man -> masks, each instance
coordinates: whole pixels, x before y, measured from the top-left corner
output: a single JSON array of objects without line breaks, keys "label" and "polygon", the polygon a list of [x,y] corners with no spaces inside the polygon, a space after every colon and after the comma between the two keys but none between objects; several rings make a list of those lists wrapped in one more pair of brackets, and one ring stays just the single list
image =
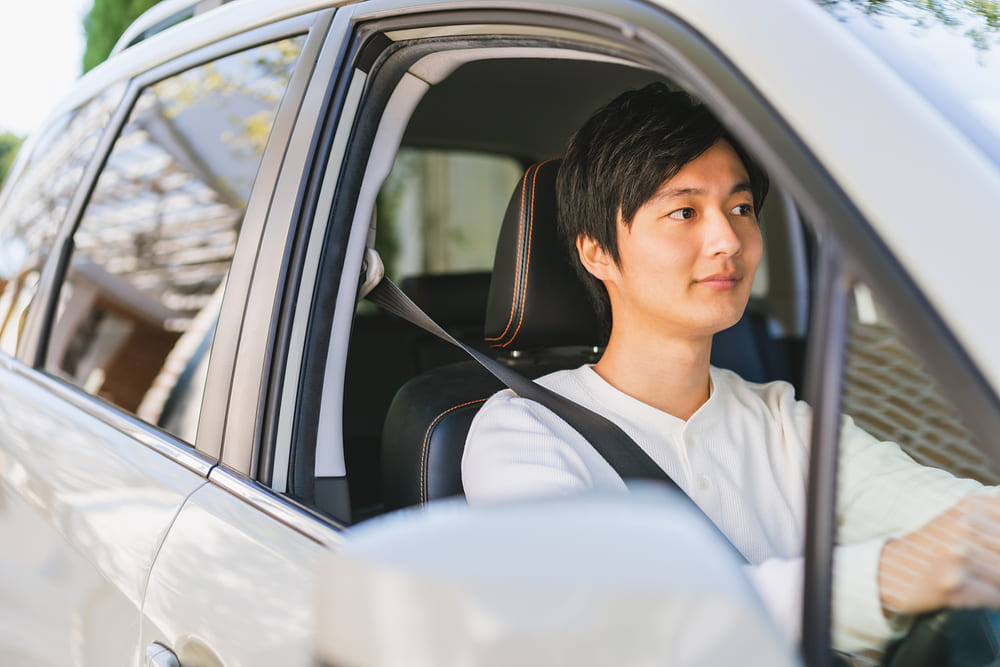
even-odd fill
[{"label": "man", "polygon": [[[578,261],[578,270],[611,327],[606,349],[597,364],[547,375],[538,382],[617,423],[699,505],[750,563],[748,574],[791,642],[797,640],[801,613],[802,558],[811,410],[786,382],[755,384],[710,365],[712,335],[737,323],[745,309],[763,246],[757,215],[768,188],[766,175],[704,107],[660,84],[625,93],[597,112],[571,139],[557,182],[560,230]],[[911,615],[946,606],[1000,605],[1000,506],[994,498],[973,494],[982,486],[915,463],[894,444],[876,441],[846,417],[843,424],[834,597],[834,644],[845,651],[879,646],[905,628]],[[624,481],[578,433],[540,405],[504,390],[491,398],[478,413],[469,432],[463,463],[463,484],[470,503],[570,493],[592,488],[624,490]]]}]

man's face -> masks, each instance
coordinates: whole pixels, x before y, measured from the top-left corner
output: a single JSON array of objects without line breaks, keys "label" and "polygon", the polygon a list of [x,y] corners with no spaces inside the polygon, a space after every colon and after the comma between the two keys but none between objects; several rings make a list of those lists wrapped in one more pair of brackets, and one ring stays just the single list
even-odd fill
[{"label": "man's face", "polygon": [[619,266],[608,264],[604,282],[611,300],[614,330],[624,327],[687,338],[710,336],[736,323],[742,315],[748,300],[755,272],[761,258],[763,245],[746,169],[728,142],[719,141],[699,157],[685,165],[674,177],[663,183],[655,195],[638,210],[629,228],[618,219]]}]

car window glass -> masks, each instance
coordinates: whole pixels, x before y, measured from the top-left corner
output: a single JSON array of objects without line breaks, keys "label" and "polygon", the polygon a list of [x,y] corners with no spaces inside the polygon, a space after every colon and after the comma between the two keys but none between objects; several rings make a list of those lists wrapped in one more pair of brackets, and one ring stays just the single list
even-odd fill
[{"label": "car window glass", "polygon": [[46,370],[189,441],[194,440],[209,351],[226,279],[251,189],[280,101],[304,40],[299,37],[253,48],[180,73],[142,90],[103,170],[74,237],[75,248],[60,295],[58,313],[48,351]]},{"label": "car window glass", "polygon": [[50,125],[34,144],[27,164],[11,187],[0,217],[0,350],[11,355],[15,354],[21,329],[37,288],[41,270],[52,249],[57,232],[88,163],[93,156],[102,133],[123,93],[124,85],[111,87],[93,100]]},{"label": "car window glass", "polygon": [[510,194],[522,174],[521,165],[511,157],[468,152],[403,148],[398,154],[377,200],[376,248],[380,253],[388,275],[395,280],[414,275],[491,271],[497,235]]},{"label": "car window glass", "polygon": [[[924,363],[886,314],[879,299],[867,285],[859,284],[853,290],[842,396],[845,417],[842,426],[837,509],[837,546],[834,555],[833,645],[857,654],[860,664],[876,664],[886,649],[895,650],[890,641],[909,628],[913,618],[897,614],[883,598],[885,591],[879,584],[881,550],[887,539],[900,537],[922,527],[982,484],[996,485],[1000,480],[996,466],[984,453],[983,444],[964,426],[946,391],[925,368]],[[934,539],[948,540],[945,532]]]}]

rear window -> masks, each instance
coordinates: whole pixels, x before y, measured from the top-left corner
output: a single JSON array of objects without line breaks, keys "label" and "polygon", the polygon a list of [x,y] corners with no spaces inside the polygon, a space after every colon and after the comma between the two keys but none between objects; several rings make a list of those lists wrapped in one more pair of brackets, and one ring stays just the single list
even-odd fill
[{"label": "rear window", "polygon": [[480,272],[492,271],[496,241],[508,200],[523,172],[520,164],[511,157],[482,153],[404,148],[399,153],[377,200],[376,248],[380,253],[388,275],[394,280],[416,275]]}]

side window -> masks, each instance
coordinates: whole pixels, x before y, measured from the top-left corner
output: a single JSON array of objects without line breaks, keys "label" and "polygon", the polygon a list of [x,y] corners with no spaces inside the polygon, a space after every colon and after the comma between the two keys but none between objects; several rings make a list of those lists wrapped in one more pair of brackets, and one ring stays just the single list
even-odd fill
[{"label": "side window", "polygon": [[957,476],[974,478],[986,484],[1000,484],[1000,476],[983,453],[983,445],[962,423],[944,391],[927,372],[922,361],[903,340],[900,333],[887,317],[867,286],[859,283],[855,290],[845,369],[843,404],[844,412],[852,416],[857,425],[879,439],[895,442],[913,459],[924,465],[942,468]]},{"label": "side window", "polygon": [[124,84],[109,89],[83,106],[48,127],[35,144],[29,162],[12,185],[0,218],[0,350],[11,355],[15,354],[24,320],[35,295],[42,268],[48,257],[70,201],[79,184],[86,166],[93,156],[103,131],[124,92]]},{"label": "side window", "polygon": [[[908,576],[921,570],[917,561],[910,562],[899,577],[883,569],[880,550],[887,539],[903,536],[925,525],[982,484],[996,485],[1000,475],[984,452],[983,444],[964,426],[945,389],[925,369],[923,359],[911,349],[903,332],[889,319],[878,296],[864,283],[853,288],[843,381],[843,419],[838,476],[837,525],[833,587],[833,647],[870,659],[880,658],[892,637],[908,627],[912,621],[884,599],[887,576],[908,588],[914,584]],[[938,535],[938,539],[948,540],[947,531]]]},{"label": "side window", "polygon": [[57,317],[47,355],[46,370],[190,442],[194,441],[210,347],[227,275],[255,176],[282,96],[304,40],[299,37],[264,45],[182,72],[142,90],[102,172],[74,237],[74,252],[61,290]]},{"label": "side window", "polygon": [[391,171],[378,197],[377,206],[376,248],[380,253],[388,275],[395,281],[411,276],[491,271],[497,236],[509,196],[523,172],[521,165],[511,157],[469,152],[403,148],[398,153]]}]

